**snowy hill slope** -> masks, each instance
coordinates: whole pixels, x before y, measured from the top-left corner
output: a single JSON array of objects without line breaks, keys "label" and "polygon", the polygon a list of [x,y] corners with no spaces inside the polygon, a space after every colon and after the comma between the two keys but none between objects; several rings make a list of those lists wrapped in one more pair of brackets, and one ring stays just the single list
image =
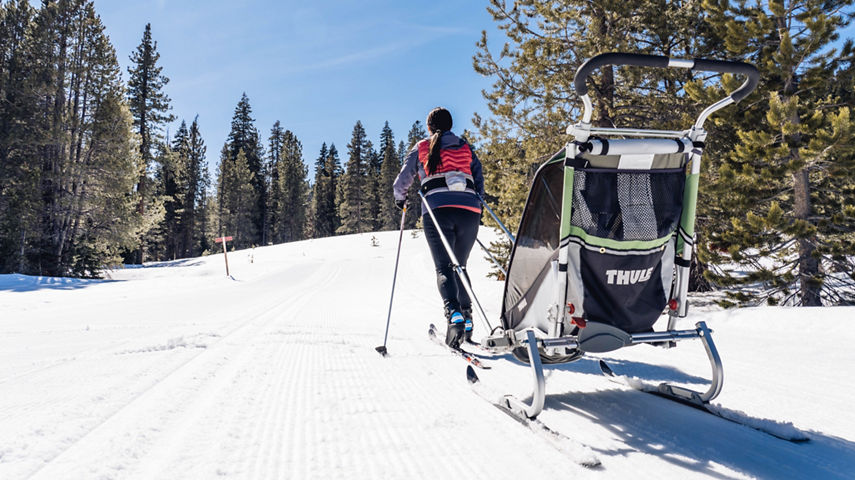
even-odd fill
[{"label": "snowy hill slope", "polygon": [[[387,359],[373,351],[383,338],[398,232],[378,233],[379,247],[371,247],[371,234],[313,240],[230,254],[232,279],[225,278],[222,254],[113,272],[111,280],[101,282],[0,275],[0,479],[177,478],[372,478],[838,478],[855,478],[855,347],[855,308],[792,309],[774,308],[695,312],[683,327],[703,318],[712,327],[725,367],[724,391],[715,402],[749,416],[788,422],[811,436],[808,443],[796,444],[612,383],[598,373],[595,357],[547,369],[547,404],[541,419],[553,429],[590,446],[603,466],[585,470],[543,437],[526,429],[474,393],[464,377],[464,363],[427,339],[427,324],[442,321],[431,260],[423,238],[405,232]],[[685,342],[671,351],[641,346],[604,355],[617,369],[650,381],[699,382],[710,374],[699,342]],[[530,370],[506,356],[490,361],[493,370],[480,371],[483,394],[530,394]],[[502,285],[483,276],[490,267],[475,250],[469,265],[476,289],[493,322],[497,323]],[[483,229],[482,241],[493,234]],[[485,331],[476,320],[477,335]]]}]

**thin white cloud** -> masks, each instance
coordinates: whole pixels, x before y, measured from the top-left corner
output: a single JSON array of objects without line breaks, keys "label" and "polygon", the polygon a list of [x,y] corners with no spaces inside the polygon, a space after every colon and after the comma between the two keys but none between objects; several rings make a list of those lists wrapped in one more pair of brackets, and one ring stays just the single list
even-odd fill
[{"label": "thin white cloud", "polygon": [[465,29],[453,27],[416,25],[397,22],[396,30],[409,30],[419,33],[408,41],[402,40],[392,42],[388,44],[338,56],[325,60],[304,65],[300,65],[287,69],[284,73],[294,73],[330,69],[375,59],[395,53],[412,49],[430,42],[442,37],[470,33]]},{"label": "thin white cloud", "polygon": [[318,62],[297,66],[288,70],[289,73],[323,70],[339,67],[361,62],[378,58],[400,51],[406,50],[417,45],[411,44],[398,43],[398,44],[372,48],[339,56]]}]

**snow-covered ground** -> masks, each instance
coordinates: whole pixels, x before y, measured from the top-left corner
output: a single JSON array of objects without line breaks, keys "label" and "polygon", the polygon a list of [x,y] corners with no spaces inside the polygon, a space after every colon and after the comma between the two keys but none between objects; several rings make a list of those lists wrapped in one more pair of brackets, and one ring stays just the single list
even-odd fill
[{"label": "snow-covered ground", "polygon": [[[465,364],[426,338],[428,323],[443,321],[429,253],[421,235],[405,232],[387,356],[383,358],[373,349],[382,343],[398,232],[375,233],[379,246],[371,246],[371,234],[308,241],[230,253],[232,279],[225,277],[222,255],[115,271],[104,282],[0,275],[0,479],[192,478],[383,479],[658,478],[855,478],[855,308],[764,308],[724,311],[711,308],[693,313],[682,328],[704,319],[711,327],[725,366],[724,392],[713,402],[750,417],[789,422],[810,436],[810,442],[794,444],[666,400],[617,385],[600,375],[595,357],[547,369],[547,402],[541,420],[554,430],[587,445],[603,466],[590,470],[578,465],[560,446],[514,421],[474,392],[464,377]],[[651,381],[697,383],[710,374],[701,343],[690,340],[671,350],[639,346],[604,355],[616,369]],[[493,369],[481,372],[481,394],[497,397],[507,392],[526,398],[531,389],[529,368],[505,356],[489,361]],[[484,277],[490,266],[476,250],[469,265],[476,288],[493,322],[497,322],[502,285]]]}]

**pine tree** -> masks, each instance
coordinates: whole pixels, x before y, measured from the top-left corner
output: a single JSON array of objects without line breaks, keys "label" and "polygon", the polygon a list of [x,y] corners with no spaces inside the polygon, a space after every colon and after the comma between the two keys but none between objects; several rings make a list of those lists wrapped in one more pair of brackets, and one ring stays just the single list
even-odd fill
[{"label": "pine tree", "polygon": [[282,199],[277,216],[280,220],[276,226],[275,238],[277,242],[289,242],[303,239],[306,228],[306,215],[308,195],[308,188],[306,181],[307,171],[302,159],[302,145],[294,134],[287,129],[282,136],[281,155],[281,161],[278,165],[278,181],[275,187],[279,197]]},{"label": "pine tree", "polygon": [[271,129],[270,135],[268,138],[268,147],[267,151],[268,159],[266,169],[269,174],[268,194],[266,211],[267,217],[265,224],[266,232],[265,237],[269,243],[277,243],[276,235],[277,227],[280,222],[279,214],[283,200],[280,195],[281,191],[279,188],[279,173],[283,144],[283,140],[284,132],[278,119]]},{"label": "pine tree", "polygon": [[215,243],[214,239],[220,235],[219,224],[219,220],[218,199],[215,193],[209,194],[206,189],[206,194],[203,198],[203,202],[199,214],[201,218],[197,225],[197,229],[194,233],[200,240],[201,255],[206,255],[221,250],[221,246]]},{"label": "pine tree", "polygon": [[[564,129],[578,117],[580,105],[572,84],[575,72],[584,61],[600,53],[618,51],[692,58],[705,56],[709,50],[697,39],[707,31],[701,18],[700,4],[692,2],[628,2],[557,0],[538,2],[515,1],[511,8],[502,0],[491,0],[488,10],[510,41],[501,50],[497,58],[488,47],[487,35],[483,32],[474,61],[476,72],[494,79],[493,87],[484,93],[492,117],[474,119],[485,175],[486,193],[495,195],[498,201],[494,208],[512,229],[517,226],[533,174],[539,164],[568,141]],[[657,70],[631,68],[602,68],[588,80],[595,109],[594,124],[605,127],[685,128],[685,112],[697,107],[682,99],[682,85],[691,79],[691,72],[679,69]]]},{"label": "pine tree", "polygon": [[312,238],[321,238],[335,235],[339,222],[337,203],[337,195],[339,180],[341,176],[341,168],[337,151],[333,143],[328,150],[324,142],[315,164],[315,177],[312,194],[311,221],[310,228]]},{"label": "pine tree", "polygon": [[402,166],[407,153],[407,149],[402,139],[398,144],[397,154],[398,158],[398,163]]},{"label": "pine tree", "polygon": [[[479,146],[479,157],[484,165],[486,200],[511,229],[517,228],[531,180],[539,164],[571,139],[564,134],[567,125],[579,119],[581,105],[572,86],[573,76],[582,62],[600,53],[618,51],[688,58],[720,58],[723,39],[704,21],[701,2],[628,2],[557,0],[538,2],[515,1],[510,7],[504,0],[491,0],[488,10],[510,40],[495,54],[488,48],[487,35],[483,34],[474,59],[476,71],[494,79],[493,87],[485,92],[491,117],[476,116],[474,121],[478,134],[471,139]],[[589,92],[594,103],[594,124],[603,127],[640,127],[666,129],[684,129],[698,112],[698,104],[684,92],[684,86],[698,75],[688,70],[678,69],[609,68],[600,68],[588,79]],[[491,217],[486,217],[487,224],[493,224]]]},{"label": "pine tree", "polygon": [[[140,166],[132,149],[131,117],[122,100],[123,90],[115,53],[90,0],[45,2],[35,14],[21,3],[4,6],[0,42],[2,46],[3,82],[1,119],[10,129],[0,133],[3,185],[0,189],[0,226],[5,240],[0,243],[4,249],[12,242],[14,256],[10,259],[3,258],[0,268],[14,268],[23,273],[98,277],[106,266],[116,263],[118,249],[130,247],[139,224],[131,211],[135,198],[133,190]],[[20,38],[21,27],[28,33]]]},{"label": "pine tree", "polygon": [[369,216],[367,188],[368,167],[366,156],[368,150],[366,134],[361,122],[357,121],[354,127],[351,140],[348,146],[348,161],[342,183],[341,192],[341,200],[338,206],[341,223],[336,232],[346,234],[368,232],[373,227],[372,220]]},{"label": "pine tree", "polygon": [[364,190],[368,231],[376,231],[381,228],[380,213],[380,172],[382,165],[382,160],[379,153],[374,149],[373,144],[370,140],[366,140],[364,151],[364,162],[366,166],[366,173]]},{"label": "pine tree", "polygon": [[249,245],[266,244],[265,231],[265,225],[267,202],[267,181],[263,166],[263,149],[260,142],[258,130],[255,128],[252,116],[252,109],[247,96],[244,92],[235,109],[231,124],[231,130],[228,137],[228,146],[230,158],[235,162],[239,152],[243,150],[249,171],[252,175],[252,186],[256,203],[252,208],[251,216],[254,234],[249,240]]},{"label": "pine tree", "polygon": [[222,148],[218,179],[219,235],[233,236],[234,240],[232,244],[235,249],[246,248],[254,245],[257,238],[256,224],[253,220],[253,214],[257,204],[257,197],[252,183],[254,175],[250,169],[246,156],[242,150],[238,151],[236,158],[232,161],[228,143]]},{"label": "pine tree", "polygon": [[33,88],[33,68],[27,60],[31,55],[32,39],[27,37],[35,12],[26,0],[19,0],[6,4],[0,3],[0,84],[0,273],[15,271],[24,272],[28,270],[27,251],[32,248],[33,236],[38,233],[39,183],[40,164],[31,147],[39,142],[35,139],[41,132],[36,114],[39,110],[37,96],[28,94]]},{"label": "pine tree", "polygon": [[331,235],[335,235],[342,223],[340,213],[340,206],[343,202],[344,172],[339,155],[334,143],[331,143],[328,154],[326,166],[326,170],[331,173],[331,187],[328,196],[328,202],[333,213],[330,218],[331,226],[333,227]]},{"label": "pine tree", "polygon": [[150,241],[155,237],[159,237],[159,244],[150,243],[148,253],[156,258],[176,259],[201,254],[205,249],[197,223],[205,220],[199,213],[204,206],[204,196],[208,180],[205,165],[205,147],[199,131],[198,116],[188,129],[185,121],[182,122],[169,148],[164,144],[155,160],[159,166],[156,177],[157,193],[162,199],[164,210],[164,219],[157,231],[149,233]]},{"label": "pine tree", "polygon": [[210,239],[206,235],[206,216],[205,211],[207,190],[210,181],[206,164],[206,147],[200,132],[197,115],[190,126],[186,144],[186,156],[184,160],[184,168],[186,183],[183,210],[183,220],[180,233],[184,238],[181,242],[182,250],[178,253],[182,258],[201,255],[209,246]]},{"label": "pine tree", "polygon": [[380,150],[382,157],[380,176],[378,184],[378,195],[380,203],[380,210],[378,226],[378,230],[394,230],[398,228],[400,213],[395,204],[392,186],[401,168],[401,163],[399,155],[396,150],[393,133],[387,121],[381,133]]},{"label": "pine tree", "polygon": [[172,146],[167,141],[159,145],[155,161],[158,166],[155,176],[156,186],[155,194],[159,196],[163,204],[164,212],[163,220],[155,231],[148,234],[147,244],[147,254],[154,259],[176,259],[180,248],[178,244],[180,237],[179,231],[183,215],[183,208],[185,192],[184,167],[183,162],[186,155],[187,127],[183,121]]},{"label": "pine tree", "polygon": [[330,175],[325,168],[328,152],[326,143],[324,142],[314,165],[314,176],[311,193],[311,201],[309,212],[308,234],[310,238],[319,238],[330,235],[324,230],[324,223],[329,213],[325,211],[324,201],[325,197],[325,193],[329,188],[330,181],[328,180]]},{"label": "pine tree", "polygon": [[[155,150],[160,139],[160,131],[163,125],[175,119],[170,112],[170,100],[163,90],[170,80],[162,72],[162,67],[157,65],[160,55],[157,51],[157,43],[152,40],[150,24],[146,24],[141,43],[130,57],[132,64],[128,69],[129,78],[128,85],[128,100],[135,127],[140,139],[139,151],[144,167],[137,184],[139,196],[138,214],[145,215],[150,203],[155,201],[149,193],[151,181],[149,177],[149,169],[153,163]],[[143,239],[133,261],[141,264],[145,259],[145,243]],[[149,223],[158,223],[156,218]],[[143,237],[148,233],[143,231]]]},{"label": "pine tree", "polygon": [[[761,286],[760,291],[753,295],[740,288],[732,296],[739,302],[763,300],[769,303],[784,303],[811,306],[855,301],[852,256],[855,252],[852,234],[855,223],[855,210],[850,202],[854,183],[852,141],[855,130],[849,104],[835,93],[835,78],[846,71],[835,72],[838,49],[831,46],[852,13],[852,1],[785,0],[745,4],[711,0],[704,3],[708,13],[706,20],[724,41],[728,54],[759,66],[762,80],[756,93],[749,98],[748,106],[710,120],[718,127],[734,129],[734,143],[709,153],[721,162],[714,165],[714,181],[710,187],[711,210],[726,219],[708,233],[710,249],[705,252],[714,263],[733,262],[741,272],[725,268],[708,274],[713,281],[729,287]],[[692,98],[706,100],[722,91],[697,83],[688,88]],[[725,77],[725,86],[733,90],[738,81]]]}]

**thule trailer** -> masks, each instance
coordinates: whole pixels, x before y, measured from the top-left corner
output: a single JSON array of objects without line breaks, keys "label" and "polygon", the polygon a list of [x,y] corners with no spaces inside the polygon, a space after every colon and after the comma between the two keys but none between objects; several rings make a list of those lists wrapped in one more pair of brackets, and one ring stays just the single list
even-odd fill
[{"label": "thule trailer", "polygon": [[[701,320],[690,330],[676,330],[676,319],[688,315],[687,289],[695,235],[695,217],[702,152],[707,135],[702,125],[711,114],[746,97],[756,87],[760,75],[754,66],[739,62],[677,59],[640,54],[606,53],[587,60],[575,75],[574,86],[583,103],[582,120],[566,129],[574,139],[540,166],[533,179],[516,237],[507,232],[512,244],[503,297],[501,324],[480,342],[484,348],[511,354],[529,364],[535,381],[530,405],[512,396],[504,397],[505,408],[518,415],[533,419],[542,411],[546,397],[543,365],[572,362],[589,353],[603,353],[638,344],[652,344],[669,348],[684,340],[699,339],[706,350],[712,370],[710,386],[704,393],[665,383],[658,386],[658,394],[703,407],[720,393],[723,380],[723,366],[708,327]],[[585,82],[589,75],[603,66],[634,66],[687,69],[744,75],[747,79],[735,92],[703,110],[689,129],[678,131],[592,127],[593,105]],[[654,331],[653,325],[666,309],[670,317],[665,331]],[[473,294],[476,311],[489,328],[493,328]],[[470,283],[464,278],[464,285],[472,295]]]}]

